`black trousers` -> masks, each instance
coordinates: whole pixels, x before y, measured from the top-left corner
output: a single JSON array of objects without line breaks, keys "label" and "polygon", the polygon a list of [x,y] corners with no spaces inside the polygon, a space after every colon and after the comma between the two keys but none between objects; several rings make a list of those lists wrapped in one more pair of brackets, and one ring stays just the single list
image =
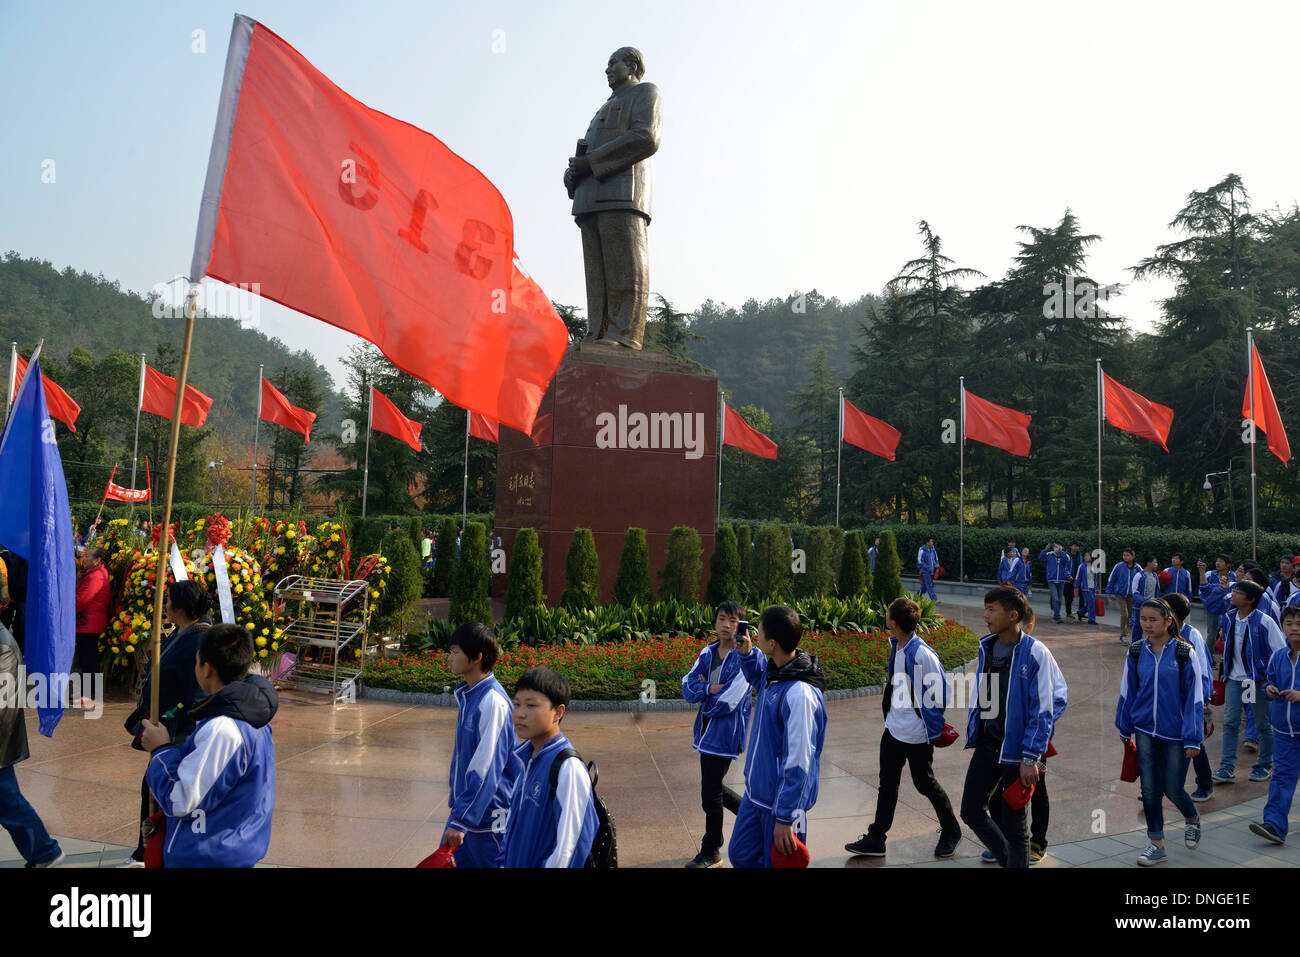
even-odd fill
[{"label": "black trousers", "polygon": [[75,654],[74,659],[77,671],[83,674],[94,674],[99,672],[99,666],[100,656],[98,648],[99,634],[77,633],[75,637]]},{"label": "black trousers", "polygon": [[971,829],[1004,868],[1028,868],[1028,836],[1026,828],[1026,809],[1014,810],[1002,802],[1002,825],[995,824],[988,814],[988,805],[998,787],[1013,785],[1020,775],[1020,765],[1001,765],[996,752],[978,746],[973,750],[965,782],[961,806],[961,818]]},{"label": "black trousers", "polygon": [[700,753],[701,773],[701,800],[706,819],[706,828],[701,848],[702,853],[711,855],[720,851],[723,843],[723,808],[735,814],[739,808],[741,796],[722,783],[733,759]]},{"label": "black trousers", "polygon": [[[1075,595],[1075,587],[1073,581],[1067,581],[1064,588],[1065,610],[1066,615],[1069,616],[1073,614],[1072,607]],[[1080,612],[1084,610],[1081,603]]]},{"label": "black trousers", "polygon": [[[1035,789],[1029,805],[1029,841],[1045,850],[1047,846],[1047,833],[1050,815],[1050,803],[1046,783],[1046,772],[1044,771],[1035,785]],[[1002,799],[1003,787],[999,785],[989,805],[990,818],[1001,828],[1002,824],[1002,811],[1006,805]]]},{"label": "black trousers", "polygon": [[933,774],[933,744],[907,744],[897,739],[886,729],[881,736],[879,761],[880,780],[875,817],[867,833],[883,840],[892,825],[897,804],[903,766],[907,764],[914,785],[919,793],[929,800],[936,813],[944,833],[959,831],[960,826],[945,792]]}]

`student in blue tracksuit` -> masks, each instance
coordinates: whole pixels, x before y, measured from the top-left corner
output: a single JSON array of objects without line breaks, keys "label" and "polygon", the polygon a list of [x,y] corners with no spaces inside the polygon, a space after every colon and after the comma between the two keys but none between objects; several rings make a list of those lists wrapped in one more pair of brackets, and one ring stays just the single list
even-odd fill
[{"label": "student in blue tracksuit", "polygon": [[909,766],[914,786],[932,805],[941,826],[939,842],[934,853],[938,859],[951,859],[961,838],[961,828],[945,792],[933,773],[934,748],[945,728],[944,709],[948,701],[946,676],[938,656],[929,644],[915,632],[922,612],[913,600],[903,597],[894,600],[887,609],[886,624],[892,634],[887,672],[891,679],[881,701],[886,720],[880,743],[880,782],[874,819],[866,834],[844,848],[854,855],[884,857],[887,836],[895,815],[903,766]]},{"label": "student in blue tracksuit", "polygon": [[937,600],[933,585],[934,573],[939,564],[933,538],[927,538],[923,546],[918,550],[917,563],[920,576],[920,593],[927,596],[933,600]]},{"label": "student in blue tracksuit", "polygon": [[1146,600],[1157,597],[1160,585],[1157,571],[1158,561],[1155,555],[1148,555],[1144,560],[1142,567],[1135,571],[1130,580],[1130,595],[1132,607],[1129,641],[1138,641],[1143,635],[1139,620],[1139,609]]},{"label": "student in blue tracksuit", "polygon": [[1177,620],[1168,604],[1161,598],[1146,599],[1138,610],[1143,636],[1134,645],[1123,668],[1115,723],[1122,739],[1136,745],[1149,846],[1136,861],[1141,866],[1151,866],[1168,860],[1164,845],[1163,799],[1166,795],[1185,817],[1185,845],[1192,850],[1199,845],[1201,830],[1199,813],[1184,787],[1189,761],[1201,750],[1204,735],[1201,660],[1195,649],[1179,637]]},{"label": "student in blue tracksuit", "polygon": [[876,537],[873,544],[868,550],[868,554],[870,562],[870,571],[874,576],[877,558],[880,542],[880,538]]},{"label": "student in blue tracksuit", "polygon": [[[559,727],[571,697],[568,680],[548,667],[537,667],[523,673],[516,683],[512,715],[514,728],[521,743],[514,753],[524,767],[514,789],[501,850],[501,866],[508,868],[583,868],[595,838],[599,823],[594,805],[591,778],[581,758],[576,753],[560,756],[573,748]],[[564,761],[553,777],[552,764],[558,760]]]},{"label": "student in blue tracksuit", "polygon": [[1114,597],[1118,614],[1119,640],[1126,645],[1129,641],[1132,612],[1132,598],[1131,594],[1132,576],[1138,570],[1135,561],[1135,552],[1131,547],[1122,550],[1122,562],[1114,566],[1109,576],[1105,592]]},{"label": "student in blue tracksuit", "polygon": [[1061,543],[1052,543],[1040,552],[1039,561],[1046,565],[1046,577],[1049,587],[1053,621],[1060,624],[1063,620],[1062,613],[1065,585],[1071,580],[1072,562],[1069,554]]},{"label": "student in blue tracksuit", "polygon": [[1084,551],[1075,573],[1074,587],[1075,591],[1079,597],[1079,614],[1081,620],[1086,607],[1089,625],[1096,625],[1096,582],[1091,565],[1091,551]]},{"label": "student in blue tracksuit", "polygon": [[[1079,567],[1082,560],[1079,543],[1073,541],[1070,546],[1070,559],[1071,565],[1069,575],[1065,590],[1065,618],[1075,617],[1074,604],[1076,593],[1075,584]],[[1082,621],[1084,616],[1084,610],[1081,604],[1077,612],[1077,620]]]},{"label": "student in blue tracksuit", "polygon": [[732,763],[744,749],[752,705],[752,688],[760,685],[766,670],[766,659],[762,652],[754,650],[746,621],[742,621],[743,610],[735,601],[724,601],[718,606],[715,618],[716,640],[704,647],[691,670],[682,680],[682,694],[686,701],[700,704],[694,725],[693,747],[700,755],[702,808],[706,817],[706,827],[699,854],[684,866],[691,868],[710,867],[720,863],[724,808],[735,814],[739,809],[741,797],[722,783]]},{"label": "student in blue tracksuit", "polygon": [[492,671],[499,654],[497,639],[482,623],[472,622],[459,626],[450,640],[447,661],[449,670],[464,679],[454,689],[458,712],[450,770],[449,813],[441,844],[454,850],[457,867],[495,868],[500,854],[500,844],[515,782],[522,767],[514,752],[518,744],[511,719],[512,702]]},{"label": "student in blue tracksuit", "polygon": [[1275,768],[1261,822],[1253,822],[1250,826],[1252,832],[1276,844],[1284,844],[1288,831],[1288,820],[1300,771],[1300,605],[1287,605],[1282,614],[1282,625],[1288,645],[1274,653],[1268,666],[1265,691],[1270,702],[1269,719],[1273,731]]},{"label": "student in blue tracksuit", "polygon": [[773,605],[763,610],[758,631],[758,645],[768,658],[765,682],[760,693],[746,759],[745,774],[746,786],[727,851],[732,867],[772,867],[772,848],[783,854],[794,853],[796,835],[807,845],[807,814],[817,801],[820,760],[826,732],[827,715],[823,696],[824,676],[812,658],[797,648],[803,631],[797,612],[788,607]]},{"label": "student in blue tracksuit", "polygon": [[1164,570],[1170,575],[1170,584],[1161,586],[1160,594],[1162,598],[1175,593],[1185,595],[1189,600],[1192,596],[1191,572],[1185,567],[1182,553],[1174,552],[1171,557],[1171,565]]},{"label": "student in blue tracksuit", "polygon": [[1270,575],[1269,593],[1280,608],[1285,607],[1291,594],[1294,569],[1294,556],[1290,554],[1283,554],[1279,560],[1279,575]]},{"label": "student in blue tracksuit", "polygon": [[1259,609],[1280,625],[1281,606],[1279,606],[1268,589],[1269,581],[1269,576],[1259,565],[1252,565],[1248,568],[1243,561],[1242,576],[1260,585],[1264,592],[1260,600]]},{"label": "student in blue tracksuit", "polygon": [[1203,581],[1198,590],[1207,619],[1207,626],[1204,636],[1213,647],[1219,637],[1219,619],[1229,611],[1228,602],[1229,591],[1236,580],[1234,564],[1229,556],[1220,553],[1215,560],[1215,572],[1209,572],[1205,560],[1198,560],[1197,567]]},{"label": "student in blue tracksuit", "polygon": [[989,590],[984,597],[985,621],[991,632],[981,640],[977,669],[980,692],[968,715],[966,748],[972,750],[961,801],[961,820],[973,830],[1002,867],[1024,868],[1028,867],[1028,839],[1025,808],[1001,807],[1003,826],[999,827],[989,818],[988,803],[1000,783],[1006,788],[1022,783],[1027,787],[1039,781],[1040,763],[1067,701],[1064,678],[1058,680],[1044,645],[1020,630],[1027,608],[1025,596],[1013,588],[1001,586]]},{"label": "student in blue tracksuit", "polygon": [[1286,644],[1279,626],[1258,608],[1264,590],[1254,581],[1242,578],[1232,588],[1229,599],[1234,614],[1224,616],[1220,626],[1224,636],[1224,652],[1219,674],[1225,685],[1224,725],[1220,766],[1213,776],[1216,784],[1233,783],[1243,707],[1253,707],[1259,736],[1258,759],[1249,777],[1251,781],[1266,782],[1272,774],[1273,738],[1268,720],[1266,695],[1256,693],[1255,689],[1263,687],[1269,662],[1275,652]]},{"label": "student in blue tracksuit", "polygon": [[1031,571],[1027,562],[1012,546],[1008,546],[998,572],[999,583],[1006,583],[1028,596],[1031,585]]},{"label": "student in blue tracksuit", "polygon": [[1193,647],[1201,667],[1204,729],[1206,733],[1199,753],[1192,758],[1191,766],[1195,774],[1197,789],[1190,794],[1193,803],[1208,801],[1214,792],[1212,769],[1204,743],[1207,739],[1212,717],[1210,702],[1213,692],[1213,661],[1212,652],[1199,631],[1188,622],[1191,610],[1190,599],[1180,593],[1172,593],[1164,599],[1172,612],[1179,627],[1178,636]]},{"label": "student in blue tracksuit", "polygon": [[146,772],[145,781],[167,818],[163,855],[164,867],[252,867],[266,855],[270,840],[276,788],[275,754],[270,723],[278,708],[278,694],[264,676],[248,674],[254,657],[254,640],[242,626],[221,623],[203,632],[196,655],[195,672],[200,688],[209,695],[190,714],[195,728],[180,748],[171,742],[171,734],[164,725],[142,721],[140,740],[145,749],[153,752]]}]

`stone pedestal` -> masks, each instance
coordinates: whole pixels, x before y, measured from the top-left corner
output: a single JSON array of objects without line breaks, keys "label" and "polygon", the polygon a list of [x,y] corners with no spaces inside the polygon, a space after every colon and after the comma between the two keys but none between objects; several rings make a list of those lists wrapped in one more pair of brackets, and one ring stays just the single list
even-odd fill
[{"label": "stone pedestal", "polygon": [[[557,603],[565,587],[564,561],[576,527],[591,528],[599,555],[602,599],[613,603],[613,586],[627,528],[646,528],[651,577],[657,592],[669,533],[674,526],[689,525],[699,530],[702,546],[701,597],[706,583],[715,527],[717,482],[718,387],[716,378],[697,375],[664,355],[582,344],[567,355],[543,400],[531,436],[501,426],[499,437],[495,526],[509,557],[519,528],[535,528],[544,558],[544,587],[549,604]],[[504,596],[508,576],[493,575],[493,595]]]}]

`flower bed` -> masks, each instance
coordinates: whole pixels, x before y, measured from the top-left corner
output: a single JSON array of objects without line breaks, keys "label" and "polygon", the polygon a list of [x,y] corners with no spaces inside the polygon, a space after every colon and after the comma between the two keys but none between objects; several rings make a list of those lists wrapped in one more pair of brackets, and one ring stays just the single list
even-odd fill
[{"label": "flower bed", "polygon": [[[639,696],[644,679],[653,679],[657,698],[681,698],[681,678],[689,671],[704,643],[699,639],[683,637],[661,637],[640,641],[595,645],[523,646],[501,653],[493,672],[509,692],[521,673],[540,664],[557,670],[570,681],[572,698],[588,700],[627,700]],[[827,690],[841,690],[883,684],[888,658],[888,636],[884,631],[842,633],[805,632],[800,648],[816,655],[827,678]],[[448,670],[444,651],[429,651],[366,663],[363,680],[368,686],[409,692],[440,693],[446,686],[454,686],[461,680]],[[976,656],[978,636],[955,622],[943,620],[927,636],[947,670],[958,667]]]}]

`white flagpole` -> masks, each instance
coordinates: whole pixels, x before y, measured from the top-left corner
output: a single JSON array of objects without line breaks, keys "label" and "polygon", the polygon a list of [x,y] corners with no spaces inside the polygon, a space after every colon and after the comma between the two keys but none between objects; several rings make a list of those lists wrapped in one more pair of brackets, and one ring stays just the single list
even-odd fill
[{"label": "white flagpole", "polygon": [[964,581],[964,454],[966,411],[964,376],[960,376],[959,380],[960,396],[960,427],[961,431],[960,442],[959,465],[959,581]]},{"label": "white flagpole", "polygon": [[5,420],[7,421],[12,404],[13,395],[16,383],[17,353],[17,342],[11,342],[11,358],[5,402]]},{"label": "white flagpole", "polygon": [[255,433],[253,450],[251,508],[255,510],[256,504],[257,460],[260,420],[262,409],[263,375],[264,365],[259,364],[259,378],[257,396],[257,409],[255,421]]},{"label": "white flagpole", "polygon": [[1104,406],[1105,396],[1103,374],[1101,359],[1096,358],[1097,378],[1098,417],[1097,424],[1097,512],[1098,532],[1097,547],[1100,552],[1102,548],[1102,519],[1103,497],[1102,460],[1103,424],[1105,411]]},{"label": "white flagpole", "polygon": [[1254,362],[1253,328],[1247,328],[1247,361],[1248,365],[1247,392],[1249,399],[1250,417],[1251,487],[1252,559],[1257,561],[1257,509],[1256,466],[1257,422],[1254,398],[1255,394],[1253,378]]},{"label": "white flagpole", "polygon": [[839,387],[839,427],[837,443],[837,472],[836,495],[836,527],[840,526],[841,485],[842,447],[843,442],[844,404],[843,387]]},{"label": "white flagpole", "polygon": [[717,494],[717,513],[715,524],[720,524],[722,489],[722,469],[723,449],[725,442],[725,392],[719,389],[719,437],[717,449],[718,469]]},{"label": "white flagpole", "polygon": [[463,493],[461,530],[462,534],[467,523],[467,503],[468,481],[468,447],[470,434],[471,418],[471,413],[469,409],[466,409],[466,419],[464,463]]},{"label": "white flagpole", "polygon": [[365,463],[363,473],[363,491],[362,518],[366,517],[368,489],[368,466],[371,426],[373,415],[373,384],[368,376],[366,381],[369,388],[368,397],[368,406]]},{"label": "white flagpole", "polygon": [[135,435],[133,448],[131,482],[131,487],[134,491],[136,485],[136,473],[138,457],[138,448],[139,426],[143,400],[143,394],[145,385],[146,355],[140,353],[140,377],[138,389],[137,410],[135,424]]}]

